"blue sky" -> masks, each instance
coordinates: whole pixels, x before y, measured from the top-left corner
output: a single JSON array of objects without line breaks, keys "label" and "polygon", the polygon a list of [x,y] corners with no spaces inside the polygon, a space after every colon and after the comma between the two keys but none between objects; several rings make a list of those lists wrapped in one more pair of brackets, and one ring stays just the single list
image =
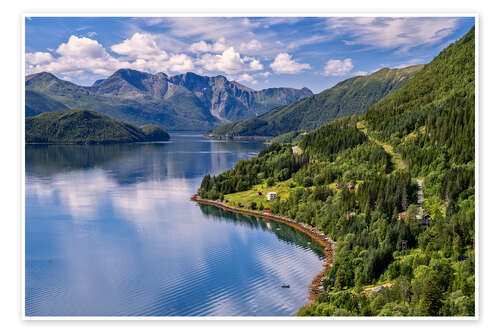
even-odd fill
[{"label": "blue sky", "polygon": [[163,72],[170,76],[190,71],[203,75],[222,75],[255,89],[274,87],[307,87],[317,93],[347,78],[371,73],[383,67],[402,67],[410,65],[427,63],[445,47],[465,34],[474,24],[474,17],[230,17],[26,17],[26,74],[44,71],[51,72],[59,77],[79,84],[90,85],[96,80],[107,77],[120,68],[131,68],[152,73]]}]

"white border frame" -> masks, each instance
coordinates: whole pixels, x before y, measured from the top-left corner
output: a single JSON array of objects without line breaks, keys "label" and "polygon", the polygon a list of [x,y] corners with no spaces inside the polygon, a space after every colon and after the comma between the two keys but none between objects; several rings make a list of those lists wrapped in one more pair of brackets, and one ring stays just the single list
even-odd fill
[{"label": "white border frame", "polygon": [[[479,14],[475,12],[436,13],[436,11],[429,13],[422,12],[416,13],[389,12],[383,13],[342,13],[306,11],[289,12],[271,11],[249,11],[244,13],[236,11],[220,12],[222,11],[212,12],[208,10],[204,12],[177,11],[170,13],[160,13],[114,12],[102,10],[94,13],[89,11],[78,12],[74,11],[66,12],[26,12],[20,15],[20,43],[21,60],[20,71],[20,103],[21,107],[19,120],[21,137],[19,141],[21,172],[20,178],[21,182],[21,213],[20,229],[21,245],[21,288],[20,292],[21,314],[21,319],[25,321],[71,321],[75,320],[92,321],[106,321],[139,320],[157,321],[224,320],[234,320],[267,321],[278,320],[321,321],[349,321],[353,320],[396,321],[416,320],[421,321],[475,321],[479,320],[479,245],[479,212],[480,208],[479,195],[479,93]],[[26,20],[30,17],[164,17],[294,17],[458,17],[474,17],[475,35],[475,245],[475,316],[467,317],[335,317],[259,316],[213,316],[209,317],[191,316],[73,316],[26,316],[25,309],[25,264],[25,177],[25,75],[26,36],[25,32]]]}]

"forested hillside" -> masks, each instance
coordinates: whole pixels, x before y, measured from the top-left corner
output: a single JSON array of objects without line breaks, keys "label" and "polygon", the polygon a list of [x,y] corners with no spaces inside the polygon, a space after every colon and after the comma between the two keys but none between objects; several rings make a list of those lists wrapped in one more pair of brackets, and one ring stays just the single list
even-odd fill
[{"label": "forested hillside", "polygon": [[222,126],[209,133],[209,137],[228,138],[246,136],[260,136],[267,137],[280,135],[292,131],[309,131],[335,119],[361,113],[369,106],[401,87],[419,71],[423,66],[417,65],[404,68],[394,69],[384,68],[372,74],[365,76],[357,76],[341,82],[331,88],[325,90],[320,93],[285,106],[279,107],[260,116]]},{"label": "forested hillside", "polygon": [[70,144],[93,144],[116,143],[123,143],[147,141],[164,141],[169,140],[169,136],[166,131],[155,125],[147,125],[140,128],[130,124],[116,120],[99,113],[85,110],[69,110],[58,112],[56,111],[43,113],[34,117],[27,117],[25,121],[25,139],[26,143],[47,143]]},{"label": "forested hillside", "polygon": [[[228,200],[228,204],[253,210],[269,208],[273,214],[284,216],[318,227],[336,241],[335,261],[323,281],[323,293],[312,303],[301,309],[298,314],[309,316],[473,316],[475,311],[475,65],[475,28],[449,46],[402,88],[367,109],[365,114],[336,120],[298,138],[298,146],[293,148],[291,144],[273,144],[252,159],[239,161],[235,168],[216,176],[206,175],[199,190],[203,198]],[[257,192],[277,191],[278,199],[268,201]],[[419,202],[419,191],[424,198]]]}]

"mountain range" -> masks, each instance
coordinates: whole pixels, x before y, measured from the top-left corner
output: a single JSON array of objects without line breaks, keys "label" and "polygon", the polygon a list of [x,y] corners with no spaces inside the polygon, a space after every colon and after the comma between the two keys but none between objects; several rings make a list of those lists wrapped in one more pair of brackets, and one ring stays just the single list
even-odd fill
[{"label": "mountain range", "polygon": [[209,133],[208,136],[214,138],[237,138],[241,137],[266,138],[277,136],[293,131],[309,131],[335,119],[364,112],[367,107],[377,102],[390,93],[400,88],[422,69],[424,65],[416,65],[411,67],[393,69],[383,68],[367,76],[357,76],[343,81],[334,86],[319,93],[287,105],[278,107],[269,112],[259,116],[224,125]]},{"label": "mountain range", "polygon": [[130,69],[120,69],[106,79],[96,81],[92,86],[81,86],[58,78],[51,73],[43,72],[26,76],[25,80],[26,94],[25,116],[34,116],[44,112],[65,110],[75,108],[96,111],[117,119],[130,122],[136,125],[155,124],[170,130],[210,130],[222,124],[260,115],[278,106],[285,105],[314,94],[307,88],[298,89],[290,88],[275,88],[255,90],[220,75],[215,77],[201,76],[190,72],[170,77],[163,73],[152,74]]}]

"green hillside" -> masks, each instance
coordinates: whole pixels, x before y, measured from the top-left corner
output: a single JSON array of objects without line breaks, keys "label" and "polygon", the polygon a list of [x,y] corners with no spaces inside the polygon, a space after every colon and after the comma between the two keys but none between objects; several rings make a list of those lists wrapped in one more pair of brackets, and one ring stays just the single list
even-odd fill
[{"label": "green hillside", "polygon": [[26,96],[25,101],[25,112],[26,116],[34,116],[44,112],[51,111],[63,111],[68,109],[68,107],[62,103],[59,102],[45,95],[30,90],[26,90],[25,95]]},{"label": "green hillside", "polygon": [[[210,199],[226,199],[229,205],[255,210],[269,208],[273,214],[288,217],[320,228],[336,242],[334,262],[323,280],[323,291],[314,302],[302,308],[297,315],[313,316],[474,316],[475,312],[475,116],[475,33],[474,28],[458,41],[450,45],[403,87],[369,108],[365,114],[338,119],[300,137],[297,148],[289,144],[272,144],[253,159],[239,161],[234,168],[216,176],[205,175],[199,190],[202,197]],[[278,192],[277,200],[268,201],[256,192]]]},{"label": "green hillside", "polygon": [[295,130],[302,130],[309,131],[335,119],[355,114],[360,114],[369,106],[378,101],[391,92],[400,88],[424,66],[418,65],[399,69],[384,68],[368,76],[359,76],[348,79],[320,93],[285,106],[277,108],[261,116],[240,121],[222,126],[208,134],[212,137],[262,136],[267,137],[280,135]]},{"label": "green hillside", "polygon": [[127,123],[115,120],[106,116],[93,111],[75,110],[59,111],[43,113],[34,117],[27,117],[25,123],[25,137],[26,143],[48,143],[71,144],[88,144],[121,143],[168,140],[168,133],[155,125],[146,126],[142,129]]},{"label": "green hillside", "polygon": [[145,133],[146,137],[146,141],[166,141],[170,139],[170,137],[167,132],[160,127],[156,125],[155,125],[147,124],[149,125],[144,125],[139,128]]}]

